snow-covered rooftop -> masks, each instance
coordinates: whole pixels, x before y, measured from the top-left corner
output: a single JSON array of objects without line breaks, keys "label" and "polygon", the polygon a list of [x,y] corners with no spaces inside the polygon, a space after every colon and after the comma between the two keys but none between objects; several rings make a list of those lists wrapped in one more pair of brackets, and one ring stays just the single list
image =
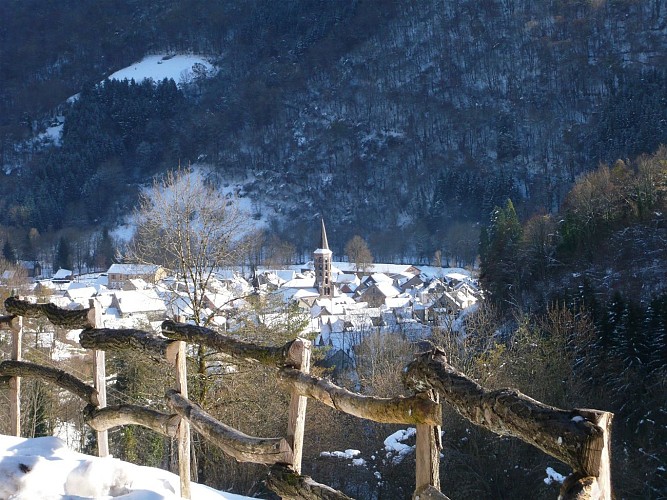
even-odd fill
[{"label": "snow-covered rooftop", "polygon": [[52,279],[57,279],[62,280],[67,279],[71,277],[73,273],[73,271],[60,268],[52,277]]},{"label": "snow-covered rooftop", "polygon": [[110,274],[114,274],[137,275],[148,274],[156,272],[159,266],[150,264],[112,264],[107,272]]}]

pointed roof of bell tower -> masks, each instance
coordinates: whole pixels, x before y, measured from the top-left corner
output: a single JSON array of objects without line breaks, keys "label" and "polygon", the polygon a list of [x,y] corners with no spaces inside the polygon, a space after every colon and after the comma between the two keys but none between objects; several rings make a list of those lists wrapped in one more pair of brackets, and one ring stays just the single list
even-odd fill
[{"label": "pointed roof of bell tower", "polygon": [[325,226],[323,218],[321,220],[321,240],[320,249],[329,250],[328,242],[326,232]]}]

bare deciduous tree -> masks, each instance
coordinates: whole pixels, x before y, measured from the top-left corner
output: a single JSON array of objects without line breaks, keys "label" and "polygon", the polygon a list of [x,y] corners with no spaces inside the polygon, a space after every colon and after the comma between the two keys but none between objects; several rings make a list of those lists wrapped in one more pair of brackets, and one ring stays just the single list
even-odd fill
[{"label": "bare deciduous tree", "polygon": [[[235,199],[227,197],[204,178],[201,172],[181,169],[167,173],[141,194],[139,206],[135,213],[137,230],[125,256],[127,261],[148,264],[159,264],[169,269],[184,286],[180,287],[178,282],[172,291],[175,298],[183,293],[191,310],[191,319],[196,325],[205,326],[211,322],[215,313],[206,313],[206,293],[216,270],[234,265],[240,265],[248,239],[247,232],[249,217],[240,208]],[[197,375],[191,390],[201,407],[207,407],[209,392],[213,387],[208,368],[210,354],[205,347],[200,345],[196,354]],[[193,461],[194,471],[205,470],[208,453],[207,447],[195,439]]]},{"label": "bare deciduous tree", "polygon": [[413,357],[414,349],[408,340],[398,333],[381,333],[376,331],[366,334],[357,348],[356,364],[358,374],[365,393],[385,397],[401,393],[405,390],[401,379],[402,369]]},{"label": "bare deciduous tree", "polygon": [[240,263],[244,246],[242,237],[248,226],[248,216],[233,199],[227,197],[204,179],[201,173],[190,170],[178,170],[167,173],[161,180],[155,181],[152,187],[141,194],[139,207],[135,214],[137,232],[128,249],[126,259],[132,262],[159,264],[171,270],[179,280],[185,282],[184,292],[192,310],[192,320],[199,325],[206,325],[212,319],[203,313],[205,306],[205,293],[215,270]]},{"label": "bare deciduous tree", "polygon": [[366,271],[372,267],[373,257],[365,240],[360,235],[356,235],[345,245],[345,251],[348,257],[349,261],[354,263],[357,272],[362,271]]}]

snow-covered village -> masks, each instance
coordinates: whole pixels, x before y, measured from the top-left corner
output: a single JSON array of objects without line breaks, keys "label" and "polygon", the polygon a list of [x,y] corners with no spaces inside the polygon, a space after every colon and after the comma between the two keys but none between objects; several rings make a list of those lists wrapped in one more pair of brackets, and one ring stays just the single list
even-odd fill
[{"label": "snow-covered village", "polygon": [[[247,274],[238,269],[206,269],[205,286],[197,298],[192,282],[159,265],[113,263],[106,272],[77,274],[67,269],[58,269],[48,278],[41,275],[42,266],[23,264],[34,276],[22,280],[20,287],[11,289],[20,301],[37,305],[50,304],[63,311],[98,310],[96,327],[123,332],[141,331],[161,335],[164,320],[171,318],[183,324],[205,325],[225,336],[242,338],[248,330],[270,332],[261,339],[264,344],[279,343],[288,334],[312,339],[316,363],[333,380],[345,381],[354,390],[361,390],[360,377],[356,370],[357,348],[371,335],[390,345],[387,338],[395,337],[415,346],[430,339],[435,328],[464,335],[463,319],[482,298],[477,283],[468,270],[456,268],[333,261],[324,220],[320,220],[320,236],[309,262],[280,269],[249,268]],[[23,450],[56,450],[53,465],[38,467],[43,475],[58,475],[58,471],[67,470],[73,455],[89,446],[86,428],[64,417],[52,426],[56,440],[10,441],[19,452],[7,452],[8,465],[0,467],[12,479],[3,491],[14,499],[46,495],[44,486],[13,472],[13,460],[26,461]],[[177,488],[178,476],[157,473],[139,474],[129,465],[116,460],[103,467],[91,457],[83,473],[74,466],[61,490],[66,493],[106,495],[114,491],[131,492],[145,484],[174,483],[165,490],[157,490],[168,497]],[[31,322],[29,313],[22,324],[21,335],[31,358],[38,356],[42,366],[59,367],[78,359],[78,371],[87,364],[89,353],[81,347],[84,335],[80,329],[60,329],[56,326]],[[384,448],[377,451],[384,464],[400,465],[405,457],[415,453],[415,445],[404,443],[415,438],[415,426],[388,433],[384,441]],[[320,459],[339,461],[366,470],[376,457],[365,457],[360,450],[348,447],[343,450],[320,451]],[[205,368],[212,374],[239,370],[235,362],[213,363]],[[4,271],[0,281],[0,287],[18,286],[16,271]],[[213,490],[198,489],[195,498],[214,498]],[[383,473],[372,466],[373,479],[381,486]],[[113,384],[121,375],[114,373],[106,376]],[[218,498],[237,498],[227,492]],[[202,307],[193,306],[193,300],[198,300]],[[155,475],[166,479],[150,479]]]},{"label": "snow-covered village", "polygon": [[[314,339],[315,346],[323,348],[323,363],[338,370],[354,370],[355,348],[367,334],[402,335],[413,343],[428,339],[434,327],[457,331],[462,328],[461,317],[482,298],[475,278],[466,269],[377,263],[369,264],[361,271],[355,262],[333,262],[324,221],[322,219],[319,246],[313,250],[313,261],[280,269],[248,268],[246,272],[230,269],[212,269],[202,296],[204,307],[199,310],[200,318],[195,322],[188,282],[175,276],[160,265],[113,263],[106,272],[79,275],[68,269],[58,269],[48,278],[37,275],[24,287],[25,299],[36,302],[45,300],[65,309],[73,310],[88,308],[92,300],[102,308],[102,324],[108,328],[150,328],[158,332],[162,321],[169,318],[179,318],[210,326],[228,334],[234,334],[250,320],[258,326],[270,327],[287,323],[289,305],[295,306],[303,321],[300,334]],[[67,348],[43,332],[38,342],[53,345],[54,355],[67,356]],[[259,312],[248,303],[254,297],[270,298],[271,305]],[[0,279],[0,286],[11,284],[14,273],[7,270]]]}]

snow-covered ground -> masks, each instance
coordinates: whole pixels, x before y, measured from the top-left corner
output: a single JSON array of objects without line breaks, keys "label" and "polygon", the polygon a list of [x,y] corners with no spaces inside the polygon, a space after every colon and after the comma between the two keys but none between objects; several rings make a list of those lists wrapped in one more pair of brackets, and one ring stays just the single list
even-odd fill
[{"label": "snow-covered ground", "polygon": [[[75,452],[67,448],[63,441],[56,437],[45,437],[29,439],[0,435],[0,499],[25,500],[80,500],[89,499],[104,500],[112,498],[127,500],[168,500],[181,498],[179,476],[163,470],[135,465],[111,457],[101,458]],[[192,498],[199,500],[242,500],[248,497],[218,491],[203,485],[192,483],[191,488]]]},{"label": "snow-covered ground", "polygon": [[197,76],[209,76],[215,72],[215,67],[205,58],[201,56],[181,54],[177,55],[169,55],[161,54],[148,56],[141,60],[108,76],[108,79],[115,80],[133,79],[137,82],[147,79],[151,79],[157,82],[166,78],[172,79],[178,84],[188,81]]},{"label": "snow-covered ground", "polygon": [[[208,180],[213,179],[218,186],[217,191],[232,202],[237,209],[247,217],[247,223],[243,225],[245,233],[238,236],[244,236],[258,230],[268,227],[269,218],[276,214],[272,208],[253,199],[246,192],[244,186],[249,183],[253,182],[254,178],[250,175],[243,179],[232,180],[215,178],[221,174],[215,172],[211,165],[204,163],[195,163],[189,166],[190,176],[198,176]],[[111,230],[110,235],[120,244],[130,241],[136,231],[135,214],[127,214],[124,219],[123,223]],[[153,187],[144,185],[142,189],[145,192]]]}]

